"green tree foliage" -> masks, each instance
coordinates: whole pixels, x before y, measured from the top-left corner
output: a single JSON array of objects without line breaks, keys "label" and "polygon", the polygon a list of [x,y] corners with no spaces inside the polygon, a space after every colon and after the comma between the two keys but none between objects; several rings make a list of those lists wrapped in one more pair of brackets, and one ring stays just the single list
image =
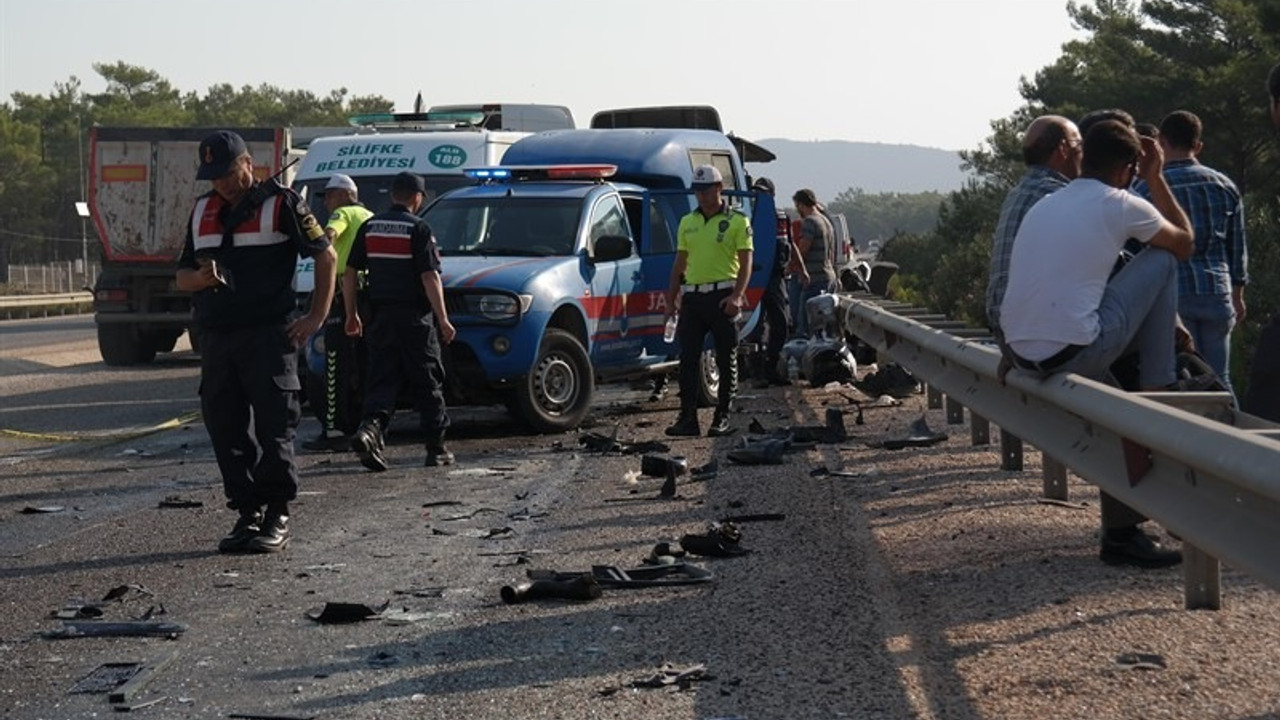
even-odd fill
[{"label": "green tree foliage", "polygon": [[1058,59],[1023,80],[1019,89],[1026,103],[1009,117],[991,121],[992,133],[981,147],[961,155],[977,180],[946,199],[934,230],[917,237],[893,239],[881,255],[900,264],[898,287],[937,310],[980,324],[983,316],[980,287],[985,288],[991,237],[1003,196],[1023,172],[1018,133],[1034,116],[1053,113],[1076,119],[1095,108],[1124,108],[1140,121],[1157,123],[1172,110],[1187,109],[1204,121],[1204,146],[1201,161],[1232,176],[1245,194],[1251,283],[1246,293],[1250,315],[1233,335],[1233,379],[1241,389],[1258,330],[1280,306],[1280,254],[1276,196],[1280,191],[1280,148],[1269,118],[1265,80],[1268,69],[1280,60],[1280,0],[1097,0],[1091,3],[1068,2],[1068,12],[1085,37],[1065,44]]},{"label": "green tree foliage", "polygon": [[236,89],[226,83],[213,86],[203,95],[181,92],[156,71],[120,62],[94,64],[94,70],[107,83],[103,93],[85,94],[80,80],[73,76],[46,95],[13,93],[10,103],[0,103],[0,282],[6,281],[8,262],[43,262],[81,257],[81,220],[74,210],[74,203],[87,198],[88,131],[93,125],[186,127],[191,126],[264,126],[271,127],[344,126],[349,115],[390,111],[394,103],[379,96],[352,96],[342,87],[321,98],[308,91],[282,89],[269,85]]},{"label": "green tree foliage", "polygon": [[899,233],[924,233],[937,225],[939,208],[944,198],[943,194],[936,192],[914,193],[884,193],[870,194],[859,188],[851,188],[839,194],[829,203],[828,208],[831,212],[845,214],[851,235],[861,244],[873,239],[886,240]]}]

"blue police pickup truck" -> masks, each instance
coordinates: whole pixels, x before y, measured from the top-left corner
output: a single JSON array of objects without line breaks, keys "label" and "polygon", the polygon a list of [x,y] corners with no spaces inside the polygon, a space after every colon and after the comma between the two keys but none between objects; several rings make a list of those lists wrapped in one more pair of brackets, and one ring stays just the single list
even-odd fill
[{"label": "blue police pickup truck", "polygon": [[[591,407],[596,384],[675,371],[679,347],[663,340],[665,297],[673,264],[679,219],[696,206],[688,188],[693,166],[712,163],[723,173],[727,198],[752,219],[755,254],[740,337],[745,337],[759,320],[759,302],[775,252],[778,228],[773,197],[753,193],[733,137],[712,130],[626,128],[556,130],[528,136],[509,147],[500,166],[467,171],[478,183],[443,194],[424,213],[442,252],[446,306],[459,334],[446,351],[447,401],[454,405],[503,403],[538,432],[559,432],[577,427]],[[708,352],[703,364],[700,402],[711,405],[719,379]]]}]

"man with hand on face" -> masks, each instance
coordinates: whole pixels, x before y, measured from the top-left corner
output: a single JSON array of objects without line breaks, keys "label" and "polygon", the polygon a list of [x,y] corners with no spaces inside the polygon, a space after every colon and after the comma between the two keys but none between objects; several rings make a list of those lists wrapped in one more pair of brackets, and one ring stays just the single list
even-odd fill
[{"label": "man with hand on face", "polygon": [[729,206],[722,197],[723,176],[713,165],[700,165],[694,169],[691,185],[698,207],[682,218],[678,229],[677,250],[666,299],[666,318],[679,312],[677,338],[680,345],[679,372],[680,394],[680,412],[676,422],[665,430],[666,435],[677,437],[700,435],[697,407],[701,357],[706,333],[712,333],[719,376],[717,405],[708,436],[721,436],[733,433],[728,418],[737,388],[737,319],[745,303],[745,292],[750,278],[753,250],[751,224],[742,212]]},{"label": "man with hand on face", "polygon": [[[1190,256],[1194,246],[1191,224],[1162,175],[1163,155],[1155,138],[1139,138],[1131,127],[1113,119],[1095,123],[1085,136],[1080,177],[1036,203],[1026,214],[1013,243],[1007,287],[999,315],[1004,338],[1001,349],[1008,363],[1042,377],[1071,371],[1101,381],[1119,356],[1132,350],[1138,352],[1140,390],[1162,390],[1176,382],[1174,333],[1177,297],[1177,262]],[[1119,503],[1109,503],[1104,492],[1100,558],[1106,563],[1155,568],[1179,564],[1182,554],[1161,547],[1138,527],[1144,518]],[[1118,253],[1130,237],[1144,244],[1146,248],[1111,277]],[[1150,202],[1128,191],[1136,175],[1146,180],[1152,194]]]},{"label": "man with hand on face", "polygon": [[[272,181],[258,182],[245,141],[235,132],[219,131],[200,143],[198,179],[210,181],[213,189],[195,202],[176,276],[177,288],[193,293],[194,323],[200,329],[202,412],[220,470],[229,507],[238,511],[240,517],[218,547],[221,552],[276,552],[285,548],[289,539],[289,502],[297,496],[297,470],[292,443],[301,414],[296,350],[322,326],[333,298],[336,256],[308,205],[294,192]],[[292,282],[299,254],[315,260],[315,289],[308,314],[289,322],[296,303]]]}]

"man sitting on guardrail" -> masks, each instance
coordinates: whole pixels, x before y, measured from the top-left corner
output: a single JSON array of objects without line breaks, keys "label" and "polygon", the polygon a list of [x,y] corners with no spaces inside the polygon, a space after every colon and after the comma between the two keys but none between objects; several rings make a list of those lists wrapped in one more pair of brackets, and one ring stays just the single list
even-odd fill
[{"label": "man sitting on guardrail", "polygon": [[[1136,350],[1140,359],[1139,382],[1142,390],[1162,390],[1176,382],[1175,328],[1177,263],[1194,250],[1191,224],[1163,178],[1163,151],[1153,138],[1139,138],[1132,128],[1118,121],[1108,120],[1095,124],[1085,135],[1081,177],[1035,204],[1026,215],[1014,241],[1007,288],[1000,310],[1000,324],[1005,336],[1002,351],[1008,364],[1043,377],[1069,371],[1104,381],[1113,362],[1124,353]],[[1110,525],[1105,513],[1101,557],[1107,563],[1159,568],[1181,562],[1180,552],[1162,549],[1134,523]],[[1119,251],[1130,237],[1148,246],[1109,280]],[[1127,191],[1136,175],[1143,177],[1150,189],[1151,202]]]}]

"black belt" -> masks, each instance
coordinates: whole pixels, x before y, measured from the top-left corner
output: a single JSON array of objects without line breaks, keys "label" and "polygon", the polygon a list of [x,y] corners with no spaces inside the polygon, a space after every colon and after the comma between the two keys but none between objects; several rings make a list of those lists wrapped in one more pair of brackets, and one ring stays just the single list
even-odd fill
[{"label": "black belt", "polygon": [[1024,369],[1036,371],[1045,374],[1051,374],[1058,368],[1065,364],[1087,347],[1083,345],[1068,345],[1052,356],[1039,361],[1032,361],[1021,357],[1015,352],[1010,351],[1011,359],[1014,365]]}]

